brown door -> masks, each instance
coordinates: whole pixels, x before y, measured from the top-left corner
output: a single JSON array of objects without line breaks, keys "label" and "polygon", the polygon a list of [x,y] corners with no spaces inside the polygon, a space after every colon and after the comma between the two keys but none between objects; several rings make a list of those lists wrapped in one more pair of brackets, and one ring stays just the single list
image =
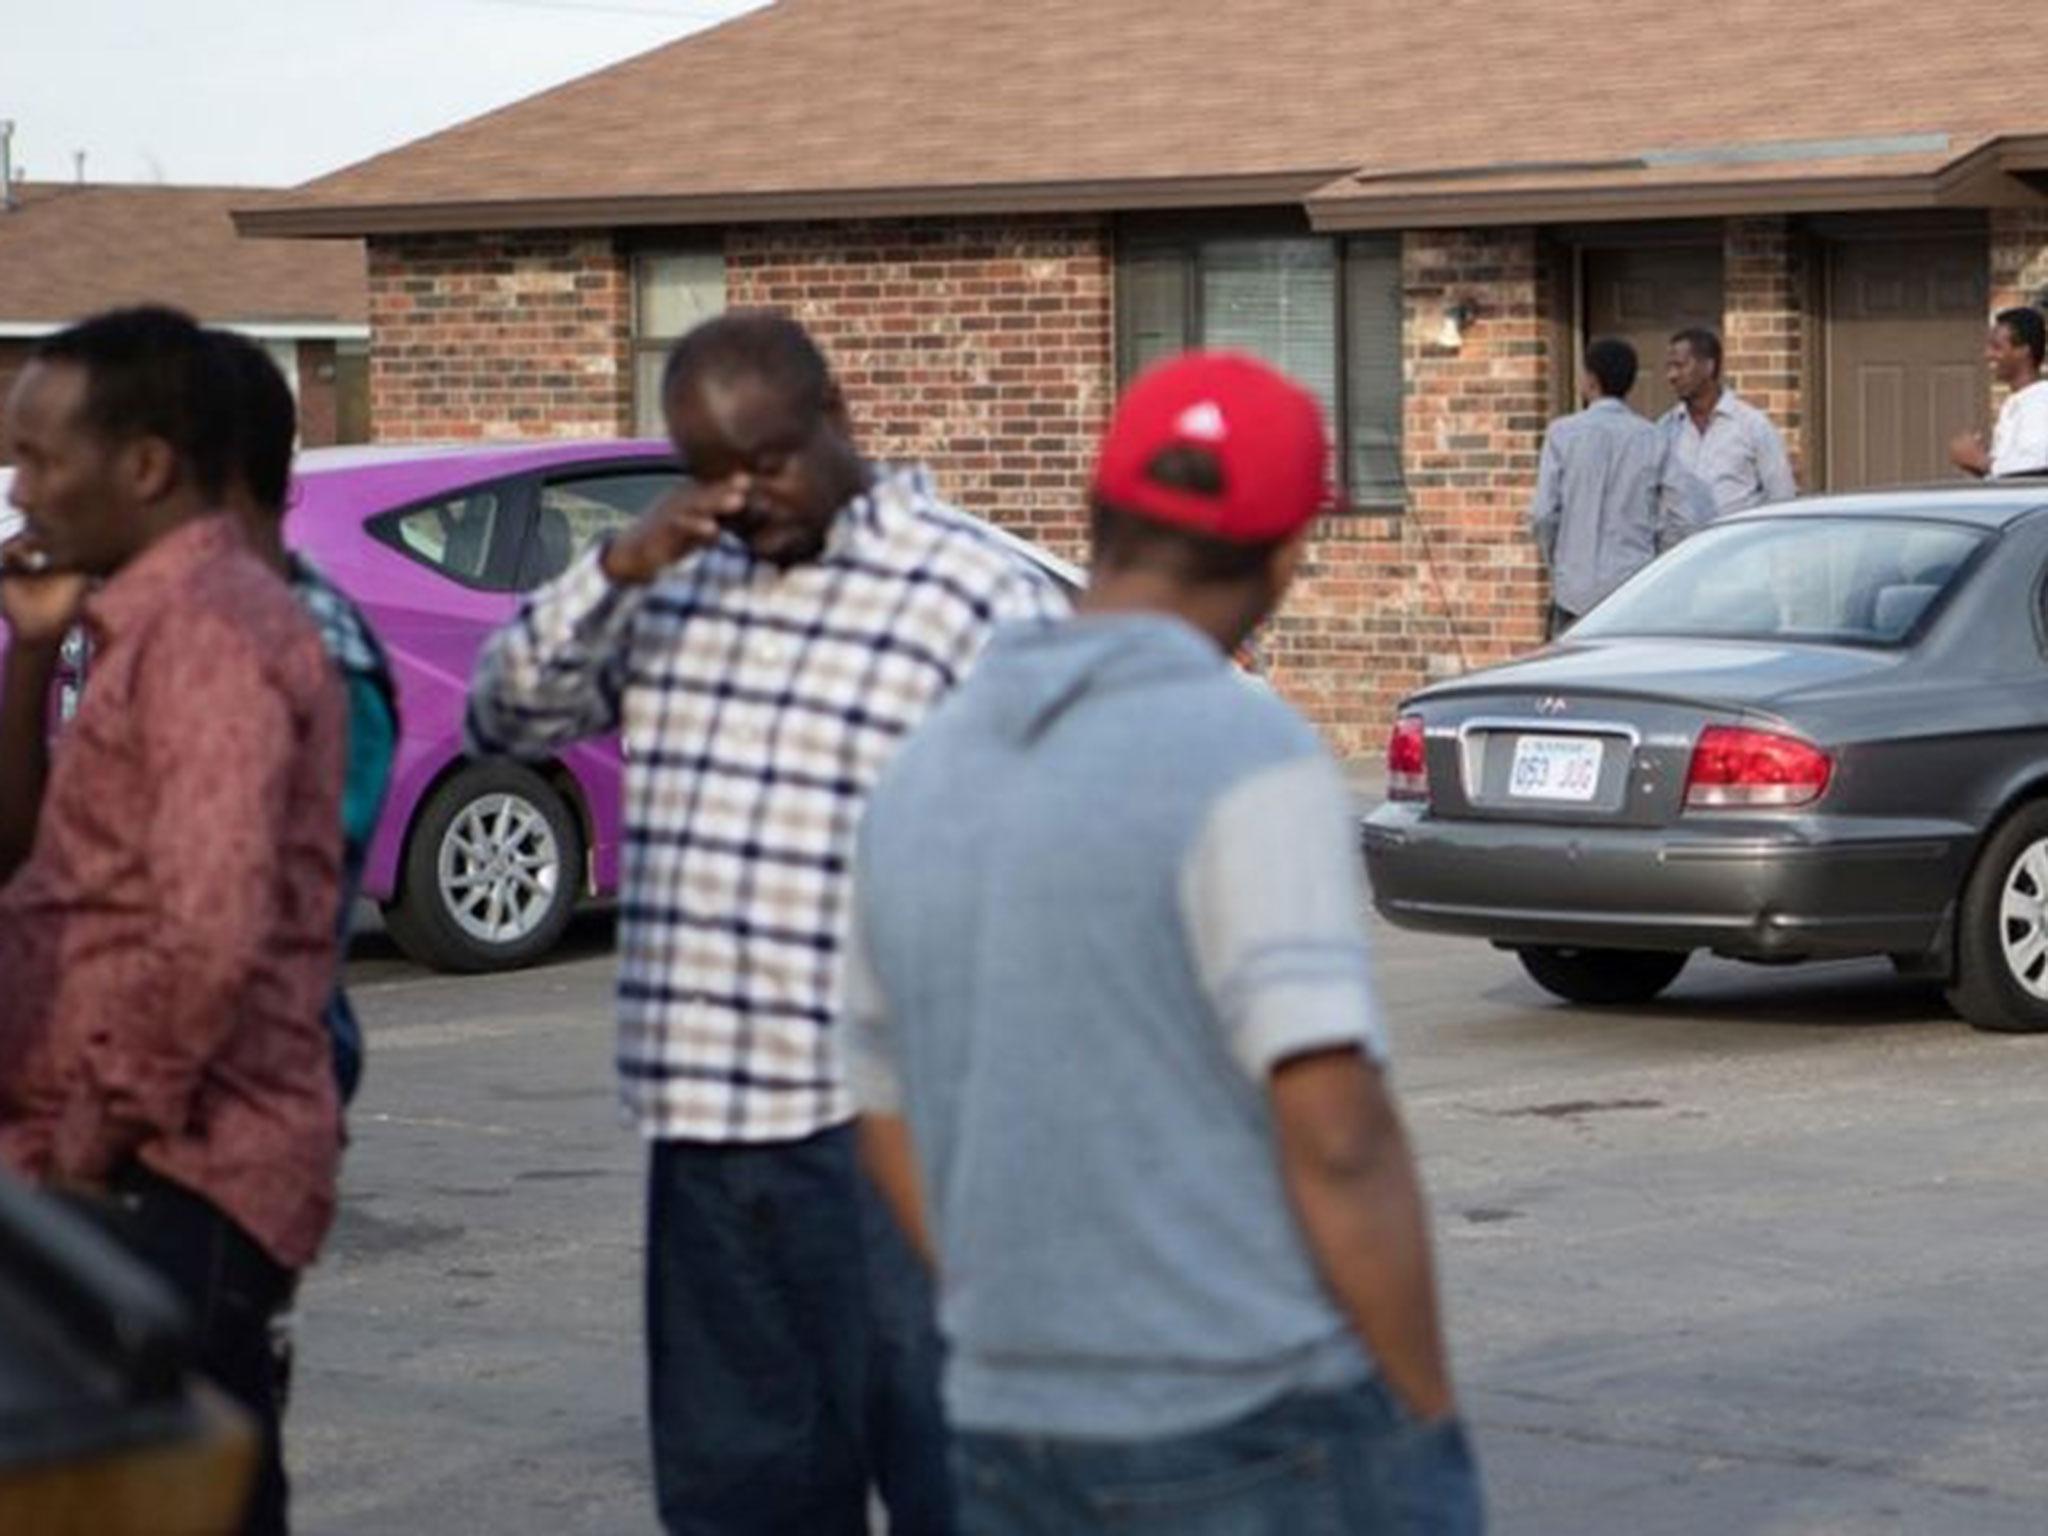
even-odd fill
[{"label": "brown door", "polygon": [[1711,246],[1646,246],[1634,248],[1593,248],[1583,251],[1585,340],[1614,337],[1628,341],[1637,351],[1641,371],[1628,402],[1645,416],[1658,417],[1673,403],[1662,372],[1670,335],[1677,330],[1698,325],[1720,332],[1723,302],[1723,274],[1721,249]]},{"label": "brown door", "polygon": [[1843,240],[1830,246],[1827,351],[1827,456],[1829,489],[1842,490],[1922,482],[1956,473],[1948,465],[1947,443],[1958,431],[1987,427],[1987,377],[1983,349],[1988,302],[1988,251],[1982,235],[1938,238]]}]

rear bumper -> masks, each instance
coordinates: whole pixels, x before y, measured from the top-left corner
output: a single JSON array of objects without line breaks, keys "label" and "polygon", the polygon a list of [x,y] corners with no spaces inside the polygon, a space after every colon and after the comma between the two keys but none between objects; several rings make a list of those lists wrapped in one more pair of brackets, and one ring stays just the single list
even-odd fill
[{"label": "rear bumper", "polygon": [[1696,824],[1658,830],[1435,820],[1420,805],[1389,802],[1365,818],[1361,839],[1377,908],[1391,921],[1405,927],[1484,938],[1508,945],[1543,944],[1712,951],[1745,958],[1782,960],[1886,953],[1921,954],[1937,946],[1976,842],[1976,829],[1954,822],[1836,817],[1785,819],[1700,817]]}]

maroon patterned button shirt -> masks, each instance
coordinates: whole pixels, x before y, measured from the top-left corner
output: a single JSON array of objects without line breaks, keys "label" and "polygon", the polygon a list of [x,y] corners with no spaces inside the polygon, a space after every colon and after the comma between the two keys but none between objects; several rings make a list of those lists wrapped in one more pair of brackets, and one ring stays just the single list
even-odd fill
[{"label": "maroon patterned button shirt", "polygon": [[94,672],[76,716],[57,742],[32,854],[0,894],[0,1161],[28,1178],[97,1182],[129,1156],[208,1199],[289,1269],[310,1263],[332,1219],[340,1146],[339,1109],[322,1009],[333,978],[345,721],[342,693],[315,632],[281,579],[247,549],[229,519],[211,516],[167,535],[107,583],[86,610],[95,645]]}]

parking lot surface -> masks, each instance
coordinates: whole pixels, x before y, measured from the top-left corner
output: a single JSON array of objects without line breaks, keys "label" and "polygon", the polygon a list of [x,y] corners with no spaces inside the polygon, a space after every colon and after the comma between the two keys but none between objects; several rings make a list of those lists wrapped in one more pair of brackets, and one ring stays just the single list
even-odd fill
[{"label": "parking lot surface", "polygon": [[[1554,1005],[1502,953],[1378,928],[1380,977],[1403,1093],[1433,1202],[1453,1346],[1499,1532],[1509,1536],[1727,1536],[1731,1533],[2036,1533],[2048,1528],[2048,1468],[2037,1451],[2048,1400],[2048,1224],[2039,1216],[2048,1151],[2048,1040],[1972,1034],[1928,987],[1899,984],[1883,964],[1772,971],[1699,961],[1656,1006],[1616,1015]],[[611,1108],[608,931],[591,921],[552,965],[510,976],[463,980],[420,972],[368,939],[351,969],[371,1051],[336,1239],[304,1294],[298,1393],[289,1422],[298,1528],[312,1536],[392,1532],[584,1533],[653,1530],[640,1402],[638,1250],[641,1150]]]}]

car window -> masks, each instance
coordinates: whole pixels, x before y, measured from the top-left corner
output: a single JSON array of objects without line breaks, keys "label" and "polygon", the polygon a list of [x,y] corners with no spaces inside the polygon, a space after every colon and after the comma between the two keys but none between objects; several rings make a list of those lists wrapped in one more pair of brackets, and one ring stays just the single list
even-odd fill
[{"label": "car window", "polygon": [[1749,520],[1708,528],[1633,578],[1575,628],[1573,638],[1626,634],[1813,640],[1823,642],[1891,645],[1906,642],[1953,584],[1987,535],[1977,529],[1898,518],[1799,517]]},{"label": "car window", "polygon": [[521,561],[519,586],[528,590],[556,577],[609,534],[631,524],[683,479],[676,470],[662,469],[581,476],[550,481],[541,491],[538,516]]},{"label": "car window", "polygon": [[502,494],[494,489],[479,490],[411,510],[387,520],[380,532],[405,553],[467,584],[477,586],[492,585],[489,574],[499,565],[492,557],[501,553],[499,545],[511,535],[511,523]]}]

